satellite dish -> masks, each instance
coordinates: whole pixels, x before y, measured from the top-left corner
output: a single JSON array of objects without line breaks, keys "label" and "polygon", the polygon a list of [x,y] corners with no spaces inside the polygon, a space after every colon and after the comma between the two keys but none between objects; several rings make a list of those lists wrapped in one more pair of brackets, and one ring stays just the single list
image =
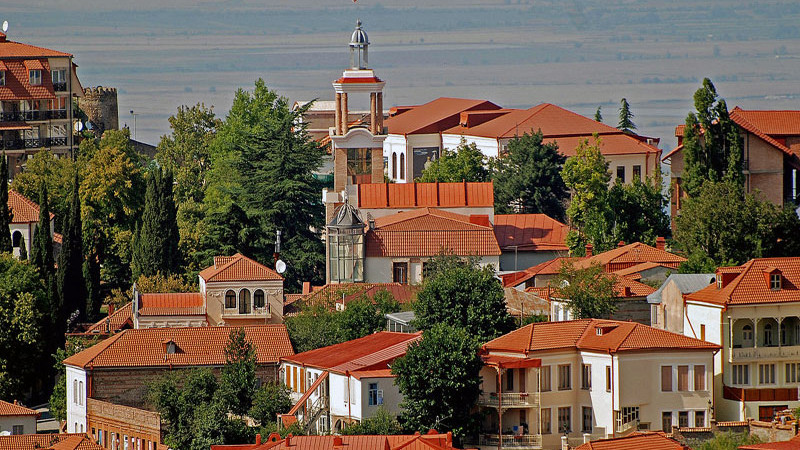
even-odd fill
[{"label": "satellite dish", "polygon": [[77,134],[83,130],[83,124],[81,121],[77,121],[74,126],[74,129]]},{"label": "satellite dish", "polygon": [[9,27],[8,21],[4,21],[2,25],[2,31],[5,33],[8,29],[8,25]]},{"label": "satellite dish", "polygon": [[281,260],[277,260],[279,261],[276,261],[275,266],[276,271],[280,274],[284,273],[286,270],[287,266],[285,262]]}]

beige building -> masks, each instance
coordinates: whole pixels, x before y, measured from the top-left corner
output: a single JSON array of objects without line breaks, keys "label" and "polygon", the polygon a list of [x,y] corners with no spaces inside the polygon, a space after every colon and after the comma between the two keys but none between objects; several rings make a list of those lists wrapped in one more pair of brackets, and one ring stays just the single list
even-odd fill
[{"label": "beige building", "polygon": [[15,401],[12,403],[0,400],[0,433],[5,434],[17,435],[28,434],[35,434],[37,431],[37,420],[40,414],[35,410],[21,406]]}]

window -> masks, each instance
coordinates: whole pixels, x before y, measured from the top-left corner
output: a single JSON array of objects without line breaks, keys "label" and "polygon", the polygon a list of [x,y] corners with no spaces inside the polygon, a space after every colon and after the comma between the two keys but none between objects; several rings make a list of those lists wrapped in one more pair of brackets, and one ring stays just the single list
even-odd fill
[{"label": "window", "polygon": [[587,364],[582,364],[581,389],[586,390],[591,390],[591,365]]},{"label": "window", "polygon": [[635,165],[634,164],[632,173],[633,179],[634,180],[642,181],[641,169],[641,165]]},{"label": "window", "polygon": [[571,390],[571,365],[567,364],[568,365],[558,365],[558,390]]},{"label": "window", "polygon": [[697,427],[705,427],[705,411],[695,411],[695,422],[694,426]]},{"label": "window", "polygon": [[367,183],[371,181],[372,167],[372,161],[370,149],[364,148],[357,148],[355,149],[347,149],[347,172],[348,178],[351,184]]},{"label": "window", "polygon": [[700,335],[701,333],[700,339],[704,341],[706,340],[706,329],[705,324],[701,324],[700,327]]},{"label": "window", "polygon": [[400,164],[399,177],[401,179],[405,179],[405,157],[404,153],[401,153],[399,159],[400,161],[399,166]]},{"label": "window", "polygon": [[4,70],[0,70],[0,86],[5,86],[5,72]]},{"label": "window", "polygon": [[288,388],[291,388],[291,367],[287,367],[285,368],[286,372],[286,378],[285,383]]},{"label": "window", "polygon": [[688,411],[679,411],[678,416],[678,426],[682,428],[689,427]]},{"label": "window", "polygon": [[514,388],[514,370],[512,369],[508,369],[506,373],[506,390],[511,392]]},{"label": "window", "polygon": [[20,435],[24,434],[24,425],[13,425],[12,428],[12,435]]},{"label": "window", "polygon": [[785,383],[795,383],[800,381],[800,363],[785,363]]},{"label": "window", "polygon": [[41,85],[42,79],[41,70],[37,69],[34,69],[29,71],[29,80],[31,85]]},{"label": "window", "polygon": [[771,346],[773,345],[773,341],[772,324],[766,324],[764,328],[764,345],[767,346]]},{"label": "window", "polygon": [[393,180],[397,178],[397,153],[393,151],[392,156],[391,162],[392,172],[392,177],[391,177]]},{"label": "window", "polygon": [[606,366],[606,371],[605,369],[606,375],[606,392],[610,392],[612,388],[612,373],[611,366]]},{"label": "window", "polygon": [[571,407],[558,407],[558,433],[567,433],[571,432]]},{"label": "window", "polygon": [[670,392],[673,390],[672,385],[672,366],[661,366],[661,392]]},{"label": "window", "polygon": [[228,290],[225,295],[225,308],[232,309],[232,308],[236,308],[236,295],[234,291],[232,290]]},{"label": "window", "polygon": [[540,391],[544,392],[551,391],[551,366],[542,366],[540,369]]},{"label": "window", "polygon": [[582,407],[582,433],[591,433],[592,431],[593,420],[592,419],[592,407]]},{"label": "window", "polygon": [[759,384],[776,384],[775,375],[775,364],[759,364]]},{"label": "window", "polygon": [[662,431],[667,432],[671,432],[672,428],[672,412],[670,411],[665,411],[667,412],[662,412]]},{"label": "window", "polygon": [[259,289],[254,292],[253,299],[253,303],[255,308],[263,308],[265,305],[265,298],[264,291],[260,289]]},{"label": "window", "polygon": [[781,288],[781,274],[779,273],[775,273],[770,275],[770,286],[772,290],[780,290]]},{"label": "window", "polygon": [[56,69],[51,71],[52,81],[54,84],[59,83],[65,83],[66,81],[66,70],[64,69]]},{"label": "window", "polygon": [[780,341],[781,345],[787,345],[786,323],[781,323],[780,326]]},{"label": "window", "polygon": [[292,373],[293,371],[292,378],[292,388],[295,392],[299,392],[298,389],[299,388],[298,384],[298,368],[296,367],[292,367]]},{"label": "window", "polygon": [[552,434],[551,419],[551,408],[544,408],[540,410],[541,424],[541,434]]},{"label": "window", "polygon": [[239,314],[248,314],[251,312],[250,293],[249,289],[242,289],[239,294]]},{"label": "window", "polygon": [[684,365],[682,366],[678,366],[678,391],[689,391],[689,366]]},{"label": "window", "polygon": [[616,169],[617,176],[617,180],[620,184],[625,182],[625,167],[623,166],[617,166]]},{"label": "window", "polygon": [[397,283],[408,284],[408,262],[393,262],[393,282]]},{"label": "window", "polygon": [[369,406],[374,406],[382,404],[382,394],[379,400],[379,392],[377,383],[369,383],[368,398],[368,402]]},{"label": "window", "polygon": [[658,324],[658,305],[651,305],[651,326],[656,327]]},{"label": "window", "polygon": [[706,373],[704,365],[694,365],[694,391],[706,391]]},{"label": "window", "polygon": [[751,325],[745,325],[742,329],[742,338],[744,347],[751,347],[753,344],[753,329]]},{"label": "window", "polygon": [[84,389],[84,383],[83,381],[79,381],[79,390],[78,394],[79,394],[78,400],[78,404],[81,405],[83,405]]},{"label": "window", "polygon": [[73,380],[73,402],[76,404],[78,404],[78,382],[77,380]]},{"label": "window", "polygon": [[735,385],[749,385],[749,365],[732,365],[732,376],[731,383]]},{"label": "window", "polygon": [[622,425],[628,424],[639,420],[639,406],[635,407],[623,407],[620,412],[620,416]]}]

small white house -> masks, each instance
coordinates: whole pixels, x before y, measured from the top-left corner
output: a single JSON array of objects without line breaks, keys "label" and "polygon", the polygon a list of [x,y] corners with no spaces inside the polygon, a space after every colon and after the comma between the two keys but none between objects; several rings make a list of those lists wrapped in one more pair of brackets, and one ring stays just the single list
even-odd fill
[{"label": "small white house", "polygon": [[15,401],[12,403],[0,400],[0,433],[5,434],[17,435],[28,434],[35,434],[37,429],[36,425],[39,414],[37,411],[21,406]]}]

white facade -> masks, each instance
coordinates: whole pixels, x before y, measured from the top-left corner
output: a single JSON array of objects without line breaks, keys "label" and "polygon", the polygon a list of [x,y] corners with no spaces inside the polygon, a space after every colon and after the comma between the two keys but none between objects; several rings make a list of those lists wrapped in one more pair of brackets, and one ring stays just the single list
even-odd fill
[{"label": "white facade", "polygon": [[87,431],[87,412],[86,408],[87,390],[87,373],[82,369],[66,365],[66,410],[67,416],[66,420],[68,433],[83,433]]},{"label": "white facade", "polygon": [[[430,258],[410,257],[366,257],[364,265],[365,283],[380,283],[403,282],[399,280],[395,280],[393,270],[394,264],[407,264],[407,278],[406,282],[409,284],[420,284],[423,280],[423,264]],[[496,271],[499,267],[499,255],[493,255],[489,256],[482,256],[478,263],[480,267],[493,266]]]},{"label": "white facade", "polygon": [[[413,182],[415,178],[419,176],[424,168],[424,164],[427,160],[423,161],[419,154],[423,152],[432,154],[435,148],[435,157],[431,155],[431,160],[438,159],[442,148],[442,138],[437,132],[428,134],[416,134],[410,135],[388,134],[383,143],[383,154],[388,163],[388,176],[390,180],[399,183]],[[414,165],[415,149],[418,155],[417,162],[421,164]]]}]

